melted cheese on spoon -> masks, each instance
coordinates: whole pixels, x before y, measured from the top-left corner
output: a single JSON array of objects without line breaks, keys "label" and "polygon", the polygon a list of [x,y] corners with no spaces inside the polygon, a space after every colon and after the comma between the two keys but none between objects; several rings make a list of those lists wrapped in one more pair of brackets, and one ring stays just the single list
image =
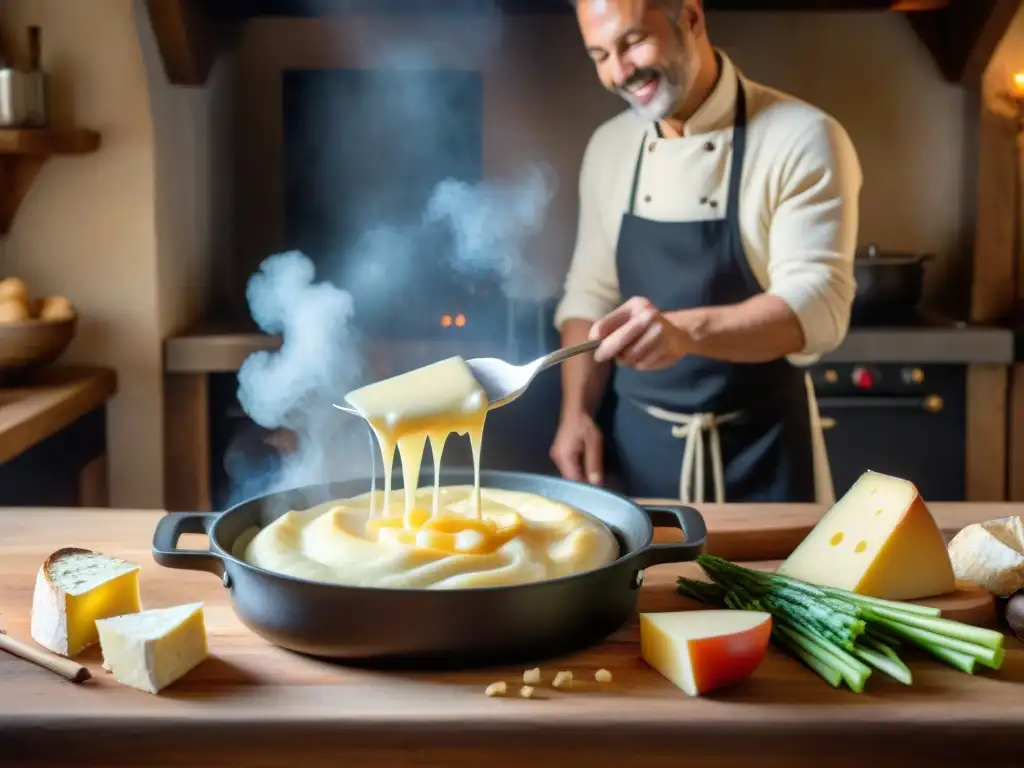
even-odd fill
[{"label": "melted cheese on spoon", "polygon": [[[434,462],[434,497],[431,507],[433,516],[437,517],[441,455],[448,436],[453,433],[469,435],[474,463],[474,512],[478,520],[481,516],[479,478],[482,435],[488,407],[486,393],[474,377],[469,367],[461,357],[452,357],[355,390],[346,396],[348,403],[369,422],[378,440],[384,465],[383,515],[389,515],[392,498],[392,467],[396,446],[399,452],[405,488],[416,491],[426,440],[430,441]],[[415,493],[405,494],[405,515],[413,512]]]}]

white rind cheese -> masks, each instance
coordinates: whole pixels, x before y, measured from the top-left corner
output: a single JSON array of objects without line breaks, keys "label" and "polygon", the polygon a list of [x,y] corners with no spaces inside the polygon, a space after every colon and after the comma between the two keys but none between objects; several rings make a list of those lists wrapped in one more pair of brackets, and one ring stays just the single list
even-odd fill
[{"label": "white rind cheese", "polygon": [[949,542],[948,551],[957,579],[975,583],[993,595],[1004,597],[1010,596],[1024,588],[1024,525],[1020,517],[1015,516],[992,520],[966,526]]},{"label": "white rind cheese", "polygon": [[78,548],[65,548],[52,553],[40,568],[36,576],[31,615],[31,635],[38,644],[59,655],[73,657],[99,641],[95,624],[97,620],[142,610],[138,579],[139,566],[121,559]]},{"label": "white rind cheese", "polygon": [[829,510],[777,571],[781,574],[814,584],[834,587],[869,596],[898,601],[918,599],[950,593],[956,590],[956,580],[943,535],[914,484],[903,479],[869,471],[864,473],[839,501]]},{"label": "white rind cheese", "polygon": [[147,692],[155,694],[182,677],[207,658],[208,648],[202,603],[193,603],[110,618],[97,622],[104,665],[119,683]]}]

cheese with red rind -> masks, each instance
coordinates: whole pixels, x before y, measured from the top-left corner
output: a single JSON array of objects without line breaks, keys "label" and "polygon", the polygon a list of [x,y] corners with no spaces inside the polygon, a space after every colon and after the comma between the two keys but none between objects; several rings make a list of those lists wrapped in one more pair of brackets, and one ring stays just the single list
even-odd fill
[{"label": "cheese with red rind", "polygon": [[700,696],[738,683],[752,676],[767,655],[772,627],[772,616],[765,612],[724,609],[702,610],[640,614],[641,659],[689,696]]}]

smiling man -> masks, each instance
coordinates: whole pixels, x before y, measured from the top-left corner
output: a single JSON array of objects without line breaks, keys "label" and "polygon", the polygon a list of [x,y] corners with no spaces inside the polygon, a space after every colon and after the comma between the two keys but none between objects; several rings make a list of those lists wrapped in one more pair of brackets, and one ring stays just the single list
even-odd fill
[{"label": "smiling man", "polygon": [[594,419],[615,362],[616,402],[610,446],[625,492],[634,496],[679,498],[684,501],[832,501],[834,494],[811,381],[801,367],[838,346],[847,332],[854,291],[853,258],[857,237],[861,168],[850,138],[836,120],[816,107],[749,79],[710,41],[702,0],[578,0],[575,5],[582,37],[602,85],[625,100],[630,108],[597,128],[585,151],[579,182],[580,211],[576,246],[556,320],[565,345],[600,339],[595,355],[577,357],[563,364],[562,416],[550,454],[564,477],[602,483],[603,437]]}]

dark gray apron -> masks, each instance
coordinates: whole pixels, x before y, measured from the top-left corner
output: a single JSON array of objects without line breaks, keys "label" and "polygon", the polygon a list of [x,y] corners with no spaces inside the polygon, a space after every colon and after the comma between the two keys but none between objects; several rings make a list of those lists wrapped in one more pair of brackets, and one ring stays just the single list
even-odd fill
[{"label": "dark gray apron", "polygon": [[[724,362],[690,354],[666,370],[644,372],[621,366],[614,375],[613,460],[625,492],[634,497],[680,498],[685,483],[701,497],[704,489],[723,485],[726,502],[815,502],[814,463],[810,412],[804,372],[783,359],[753,364]],[[687,222],[666,222],[643,219],[633,213],[648,135],[644,136],[637,159],[627,213],[623,216],[616,255],[621,296],[646,296],[662,311],[739,303],[763,292],[745,256],[740,230],[740,187],[746,146],[747,124],[746,95],[739,81],[725,218]],[[687,464],[691,470],[703,462],[703,471],[684,483],[680,471]],[[699,458],[720,450],[721,474],[715,473],[715,462]]]}]

